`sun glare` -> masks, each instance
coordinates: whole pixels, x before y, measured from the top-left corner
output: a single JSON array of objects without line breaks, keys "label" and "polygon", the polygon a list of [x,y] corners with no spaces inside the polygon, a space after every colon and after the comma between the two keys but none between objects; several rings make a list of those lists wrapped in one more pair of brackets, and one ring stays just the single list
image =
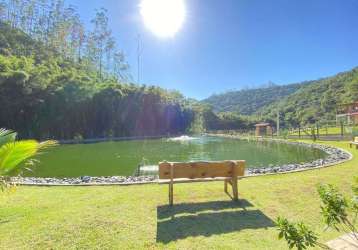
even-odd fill
[{"label": "sun glare", "polygon": [[140,6],[140,12],[142,16],[144,22],[147,27],[155,34],[160,37],[173,37],[181,28],[185,18],[185,5],[184,0],[142,0]]}]

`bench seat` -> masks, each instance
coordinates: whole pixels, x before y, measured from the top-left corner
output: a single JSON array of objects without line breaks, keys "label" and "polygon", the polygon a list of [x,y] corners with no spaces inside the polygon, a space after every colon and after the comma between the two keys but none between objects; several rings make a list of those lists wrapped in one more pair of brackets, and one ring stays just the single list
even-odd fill
[{"label": "bench seat", "polygon": [[[173,183],[189,183],[202,182],[219,181],[231,180],[233,178],[231,177],[216,177],[212,178],[201,178],[197,179],[185,178],[173,179]],[[158,180],[158,183],[161,184],[168,184],[172,181],[170,180]]]}]

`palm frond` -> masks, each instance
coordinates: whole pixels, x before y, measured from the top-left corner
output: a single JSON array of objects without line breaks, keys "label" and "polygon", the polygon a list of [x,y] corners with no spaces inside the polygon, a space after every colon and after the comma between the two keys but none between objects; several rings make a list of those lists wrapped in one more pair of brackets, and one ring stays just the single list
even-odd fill
[{"label": "palm frond", "polygon": [[46,141],[39,143],[35,140],[24,140],[22,141],[10,142],[3,145],[0,149],[0,175],[8,175],[18,170],[20,163],[34,156],[41,150],[57,145],[57,141]]},{"label": "palm frond", "polygon": [[19,164],[25,160],[29,158],[34,156],[37,153],[38,149],[38,142],[34,140],[24,140],[26,141],[11,142],[4,145],[0,148],[0,174],[3,175],[7,175],[14,171]]}]

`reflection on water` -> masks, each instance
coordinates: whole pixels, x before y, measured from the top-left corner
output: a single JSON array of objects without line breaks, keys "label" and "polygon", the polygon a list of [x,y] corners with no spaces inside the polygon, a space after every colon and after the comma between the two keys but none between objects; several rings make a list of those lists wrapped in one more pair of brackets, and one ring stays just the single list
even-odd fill
[{"label": "reflection on water", "polygon": [[171,141],[185,142],[198,139],[199,138],[193,137],[191,137],[186,135],[182,135],[182,136],[170,138],[166,140]]},{"label": "reflection on water", "polygon": [[140,140],[108,142],[90,144],[64,145],[52,149],[47,153],[39,156],[41,164],[33,173],[29,173],[30,176],[54,176],[65,177],[86,175],[97,176],[122,175],[132,175],[138,165],[156,165],[162,160],[173,161],[223,160],[246,160],[248,168],[253,167],[265,167],[271,165],[278,165],[290,163],[298,163],[310,161],[324,157],[325,153],[317,149],[303,147],[270,141],[250,141],[216,137],[202,136],[193,137],[185,136],[169,139]]}]

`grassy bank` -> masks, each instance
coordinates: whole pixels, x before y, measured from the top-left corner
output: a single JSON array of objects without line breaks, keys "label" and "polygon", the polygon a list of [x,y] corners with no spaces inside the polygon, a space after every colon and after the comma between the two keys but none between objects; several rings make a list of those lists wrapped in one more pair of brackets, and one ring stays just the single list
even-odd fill
[{"label": "grassy bank", "polygon": [[240,203],[232,203],[223,191],[223,182],[209,183],[181,184],[174,187],[174,200],[177,205],[172,208],[167,207],[168,186],[152,184],[143,186],[109,187],[18,187],[15,193],[1,194],[0,203],[0,249],[27,249],[31,248],[42,249],[76,249],[80,248],[93,249],[218,249],[288,249],[284,242],[277,240],[277,231],[274,226],[274,220],[280,215],[296,220],[304,220],[318,233],[324,242],[339,235],[333,230],[325,231],[319,212],[319,202],[315,187],[319,183],[333,183],[349,195],[354,176],[358,174],[358,150],[349,149],[346,142],[327,143],[347,149],[355,156],[353,160],[339,165],[323,169],[290,174],[249,178],[239,181]]},{"label": "grassy bank", "polygon": [[[320,127],[319,130],[319,134],[322,135],[341,135],[341,127]],[[311,135],[311,131],[310,129],[306,129],[301,131],[301,135]],[[298,131],[294,131],[296,132],[289,133],[289,135],[299,135],[299,133]],[[347,129],[344,129],[343,132],[343,134],[351,134],[351,132],[348,132]],[[315,133],[317,133],[317,129],[315,127]]]}]

